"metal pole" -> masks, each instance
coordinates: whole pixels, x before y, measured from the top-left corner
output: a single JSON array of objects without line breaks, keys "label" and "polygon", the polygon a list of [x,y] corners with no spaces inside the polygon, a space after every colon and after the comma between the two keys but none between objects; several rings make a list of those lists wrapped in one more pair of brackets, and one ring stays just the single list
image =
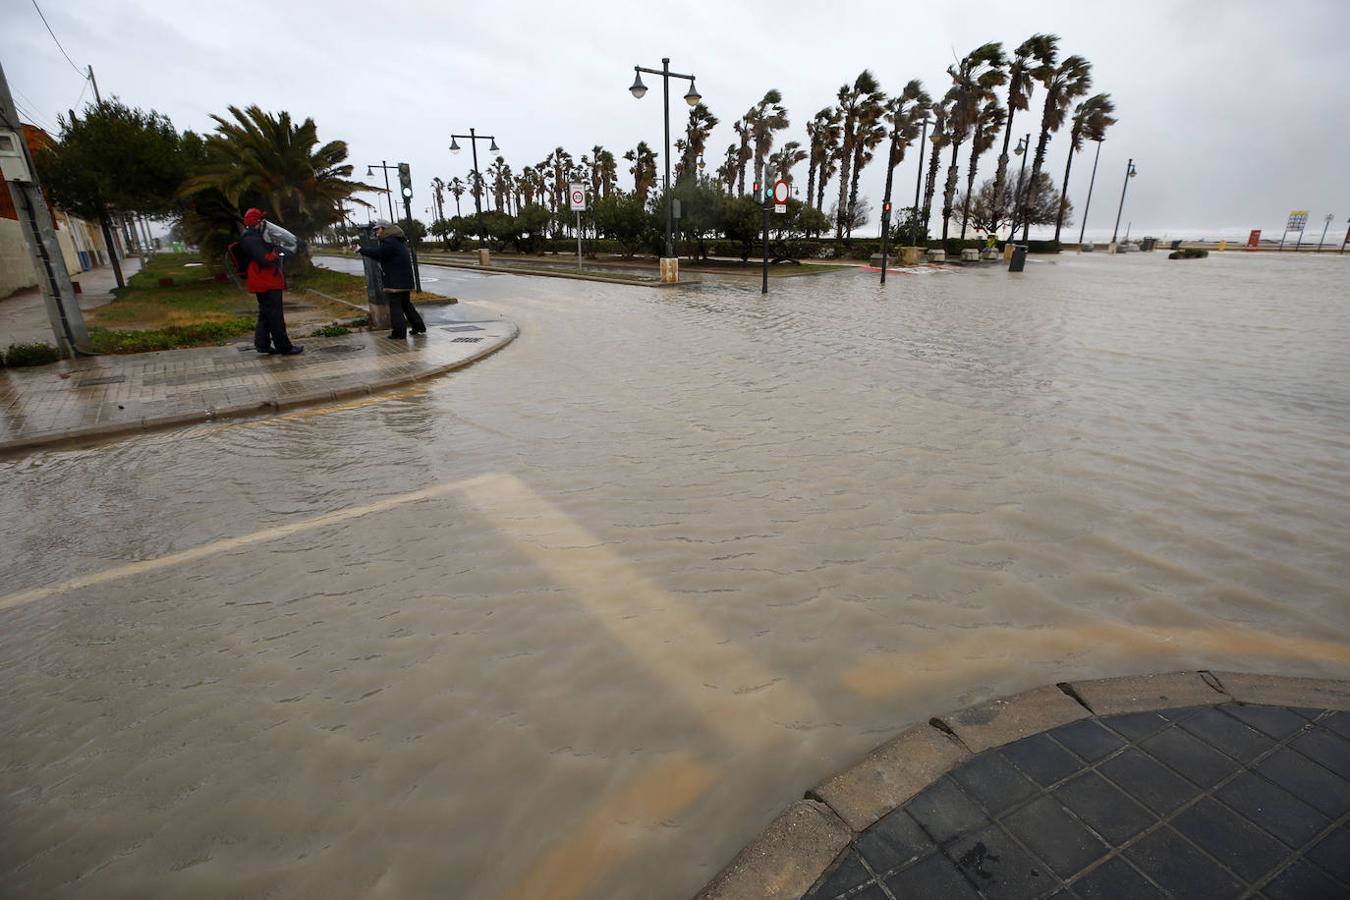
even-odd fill
[{"label": "metal pole", "polygon": [[1090,205],[1093,188],[1095,181],[1095,175],[1100,154],[1100,150],[1102,141],[1097,141],[1097,149],[1094,158],[1094,164],[1087,197],[1084,208],[1082,226],[1080,229],[1080,241],[1079,239],[1080,250],[1083,242],[1088,212],[1090,209]]},{"label": "metal pole", "polygon": [[[420,277],[420,268],[417,257],[416,248],[414,244],[409,239],[409,249],[414,275],[414,285],[416,290],[420,292],[422,288]],[[404,196],[405,215],[411,226],[412,218],[410,204],[410,198]]]},{"label": "metal pole", "polygon": [[386,184],[386,198],[389,211],[391,224],[397,224],[397,217],[392,202],[392,192],[388,174],[389,168],[386,161],[382,159],[382,167]]},{"label": "metal pole", "polygon": [[479,171],[476,150],[476,139],[475,129],[470,127],[470,137],[475,176],[478,180],[475,189],[475,205],[480,237],[479,246],[482,250],[485,246],[485,228],[483,222],[481,203],[481,196],[483,188],[482,177]]},{"label": "metal pole", "polygon": [[880,282],[883,286],[886,281],[887,258],[890,209],[890,203],[885,203],[883,207],[882,220],[881,251],[881,267]]},{"label": "metal pole", "polygon": [[[1339,252],[1344,255],[1346,249],[1347,243],[1350,243],[1350,227],[1347,227],[1347,232],[1345,237],[1343,240],[1342,246]],[[1346,220],[1348,221],[1348,226],[1350,226],[1350,220]]]},{"label": "metal pole", "polygon": [[1119,221],[1123,212],[1123,205],[1129,181],[1130,173],[1132,166],[1132,157],[1127,163],[1127,167],[1123,185],[1120,203],[1111,241],[1114,244],[1117,240]]},{"label": "metal pole", "polygon": [[1015,241],[1015,236],[1018,225],[1018,219],[1024,209],[1022,196],[1026,162],[1030,150],[1029,141],[1030,133],[1027,133],[1022,141],[1021,165],[1014,200],[1014,207],[1009,238],[1009,242]]},{"label": "metal pole", "polygon": [[923,163],[923,157],[926,144],[926,136],[928,121],[926,115],[922,125],[921,147],[916,180],[915,200],[912,213],[911,246],[917,247],[918,216],[922,178],[924,170]]},{"label": "metal pole", "polygon": [[1320,238],[1319,239],[1318,247],[1316,252],[1321,252],[1323,243],[1330,224],[1334,217],[1333,215],[1328,215],[1325,219],[1324,229]]},{"label": "metal pole", "polygon": [[670,154],[669,82],[669,58],[663,58],[663,91],[664,113],[665,167],[666,243],[666,259],[674,256],[672,239],[673,221],[673,209],[671,203],[670,175],[671,171]]},{"label": "metal pole", "polygon": [[577,271],[582,272],[582,243],[581,234],[580,211],[575,212],[576,218],[577,257]]},{"label": "metal pole", "polygon": [[1302,228],[1301,226],[1296,243],[1295,252],[1298,252],[1299,248],[1301,245],[1301,240],[1305,230],[1306,224]]},{"label": "metal pole", "polygon": [[767,294],[768,290],[768,266],[769,262],[768,239],[768,220],[769,214],[768,205],[765,200],[761,199],[763,222],[762,247],[763,251],[762,286],[761,294]]}]

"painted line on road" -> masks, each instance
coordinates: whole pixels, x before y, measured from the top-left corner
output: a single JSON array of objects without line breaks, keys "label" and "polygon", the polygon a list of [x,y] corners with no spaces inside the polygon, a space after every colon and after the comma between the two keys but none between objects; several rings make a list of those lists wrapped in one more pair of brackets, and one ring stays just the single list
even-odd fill
[{"label": "painted line on road", "polygon": [[390,497],[357,507],[346,508],[289,524],[265,529],[249,534],[220,540],[153,559],[137,561],[53,584],[0,597],[0,610],[15,608],[53,596],[138,575],[161,570],[262,542],[280,539],[299,533],[389,510],[410,503],[447,495],[465,489],[479,478],[448,482]]}]

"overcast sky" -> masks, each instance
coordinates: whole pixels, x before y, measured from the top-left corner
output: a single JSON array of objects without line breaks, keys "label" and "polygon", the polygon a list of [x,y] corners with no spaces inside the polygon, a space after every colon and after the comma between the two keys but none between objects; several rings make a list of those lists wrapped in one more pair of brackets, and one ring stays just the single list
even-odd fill
[{"label": "overcast sky", "polygon": [[[891,91],[917,76],[936,95],[947,89],[946,65],[982,42],[998,39],[1010,48],[1037,30],[1061,35],[1061,53],[1085,55],[1093,64],[1094,90],[1112,94],[1119,118],[1103,147],[1087,234],[1110,235],[1128,156],[1137,161],[1123,216],[1135,233],[1244,237],[1250,227],[1277,234],[1290,208],[1309,208],[1312,238],[1326,213],[1336,213],[1335,234],[1350,217],[1350,3],[1345,0],[1096,3],[1037,0],[942,3],[675,2],[661,18],[657,3],[435,2],[348,3],[328,0],[228,3],[191,0],[39,0],[52,28],[76,65],[92,64],[102,93],[167,114],[180,129],[210,130],[210,114],[249,104],[316,119],[321,139],[346,139],[353,163],[408,161],[415,177],[414,214],[430,205],[429,179],[466,175],[470,160],[447,152],[450,131],[493,133],[513,170],[537,163],[556,145],[578,157],[598,143],[620,154],[642,139],[659,149],[662,133],[659,81],[641,102],[628,93],[634,63],[657,68],[667,54],[673,70],[695,74],[705,102],[720,120],[705,156],[711,171],[734,136],[729,125],[771,86],[781,90],[793,124],[779,139],[805,140],[803,124],[865,66]],[[0,57],[16,97],[29,115],[48,126],[89,91],[56,46],[29,0],[0,0]],[[1091,147],[1075,160],[1069,194],[1080,216],[1092,166]],[[897,206],[912,202],[916,159],[914,152],[896,171]],[[1046,169],[1059,181],[1065,162],[1067,133],[1051,141]],[[863,173],[863,191],[878,206],[885,172],[878,161]],[[1015,134],[1036,130],[1042,95],[1015,121]],[[682,130],[687,110],[673,84],[672,138]],[[987,155],[980,176],[992,175],[997,152]]]}]

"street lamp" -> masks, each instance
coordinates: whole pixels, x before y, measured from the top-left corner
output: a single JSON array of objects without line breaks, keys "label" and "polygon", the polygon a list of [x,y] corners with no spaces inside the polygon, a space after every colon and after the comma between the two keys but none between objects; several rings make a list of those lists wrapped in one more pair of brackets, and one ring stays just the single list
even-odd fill
[{"label": "street lamp", "polygon": [[671,202],[670,177],[671,162],[670,153],[669,78],[687,79],[690,83],[689,90],[683,97],[690,107],[696,106],[701,100],[701,96],[697,91],[695,85],[695,76],[671,72],[669,68],[669,58],[663,58],[661,70],[635,66],[635,80],[629,89],[634,98],[641,100],[648,91],[640,76],[643,72],[663,77],[665,170],[666,200],[666,236],[665,255],[668,260],[674,257],[673,235],[673,211]]},{"label": "street lamp", "polygon": [[473,164],[473,171],[478,178],[474,195],[479,232],[479,246],[481,250],[485,247],[485,230],[483,222],[481,203],[481,195],[483,187],[483,180],[479,170],[476,149],[477,140],[490,140],[489,152],[500,152],[493,136],[478,136],[474,128],[469,128],[469,135],[458,135],[452,134],[452,139],[449,149],[452,153],[458,153],[461,149],[456,139],[462,138],[469,141],[471,145]]},{"label": "street lamp", "polygon": [[386,183],[386,197],[389,207],[391,225],[398,221],[392,205],[392,193],[390,185],[388,172],[391,168],[397,170],[397,166],[388,166],[383,159],[380,165],[369,164],[366,175],[368,177],[373,177],[373,168],[381,168],[384,172],[384,176]]},{"label": "street lamp", "polygon": [[[1009,238],[1010,242],[1014,241],[1017,228],[1019,216],[1028,218],[1023,195],[1023,186],[1027,152],[1029,148],[1030,133],[1020,138],[1014,152],[1018,156],[1022,158],[1014,199],[1014,207]],[[1022,240],[1026,240],[1026,234]]]},{"label": "street lamp", "polygon": [[917,173],[914,205],[912,213],[911,246],[917,247],[918,217],[921,187],[924,170],[923,157],[927,142],[927,130],[930,120],[926,113],[922,123],[922,131]]},{"label": "street lamp", "polygon": [[1090,209],[1090,204],[1100,152],[1102,140],[1100,139],[1096,141],[1097,146],[1096,153],[1094,157],[1094,164],[1090,181],[1089,189],[1083,213],[1082,226],[1080,229],[1080,236],[1079,245],[1081,250],[1083,242],[1088,212]]},{"label": "street lamp", "polygon": [[1125,197],[1130,178],[1135,177],[1137,173],[1136,168],[1131,157],[1127,163],[1127,169],[1123,183],[1121,200],[1118,210],[1117,220],[1113,229],[1112,244],[1116,244],[1119,222],[1122,214]]}]

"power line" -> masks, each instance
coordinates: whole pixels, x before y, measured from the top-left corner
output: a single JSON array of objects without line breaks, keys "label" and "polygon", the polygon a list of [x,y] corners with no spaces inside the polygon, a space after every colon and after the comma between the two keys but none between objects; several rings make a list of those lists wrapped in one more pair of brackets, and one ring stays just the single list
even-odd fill
[{"label": "power line", "polygon": [[26,105],[22,103],[16,98],[14,98],[15,105],[19,112],[33,123],[46,130],[51,131],[55,130],[47,120],[43,116],[39,116],[30,105]]},{"label": "power line", "polygon": [[32,0],[35,9],[38,13],[43,23],[46,28],[61,52],[73,69],[83,78],[87,78],[86,73],[82,71],[73,61],[59,41],[38,4],[36,0]]},{"label": "power line", "polygon": [[11,85],[13,93],[15,97],[16,106],[19,106],[19,100],[22,99],[23,103],[27,108],[24,112],[29,118],[46,129],[52,129],[50,121],[45,116],[38,113],[39,105],[35,103],[25,94],[18,90],[17,86]]}]

